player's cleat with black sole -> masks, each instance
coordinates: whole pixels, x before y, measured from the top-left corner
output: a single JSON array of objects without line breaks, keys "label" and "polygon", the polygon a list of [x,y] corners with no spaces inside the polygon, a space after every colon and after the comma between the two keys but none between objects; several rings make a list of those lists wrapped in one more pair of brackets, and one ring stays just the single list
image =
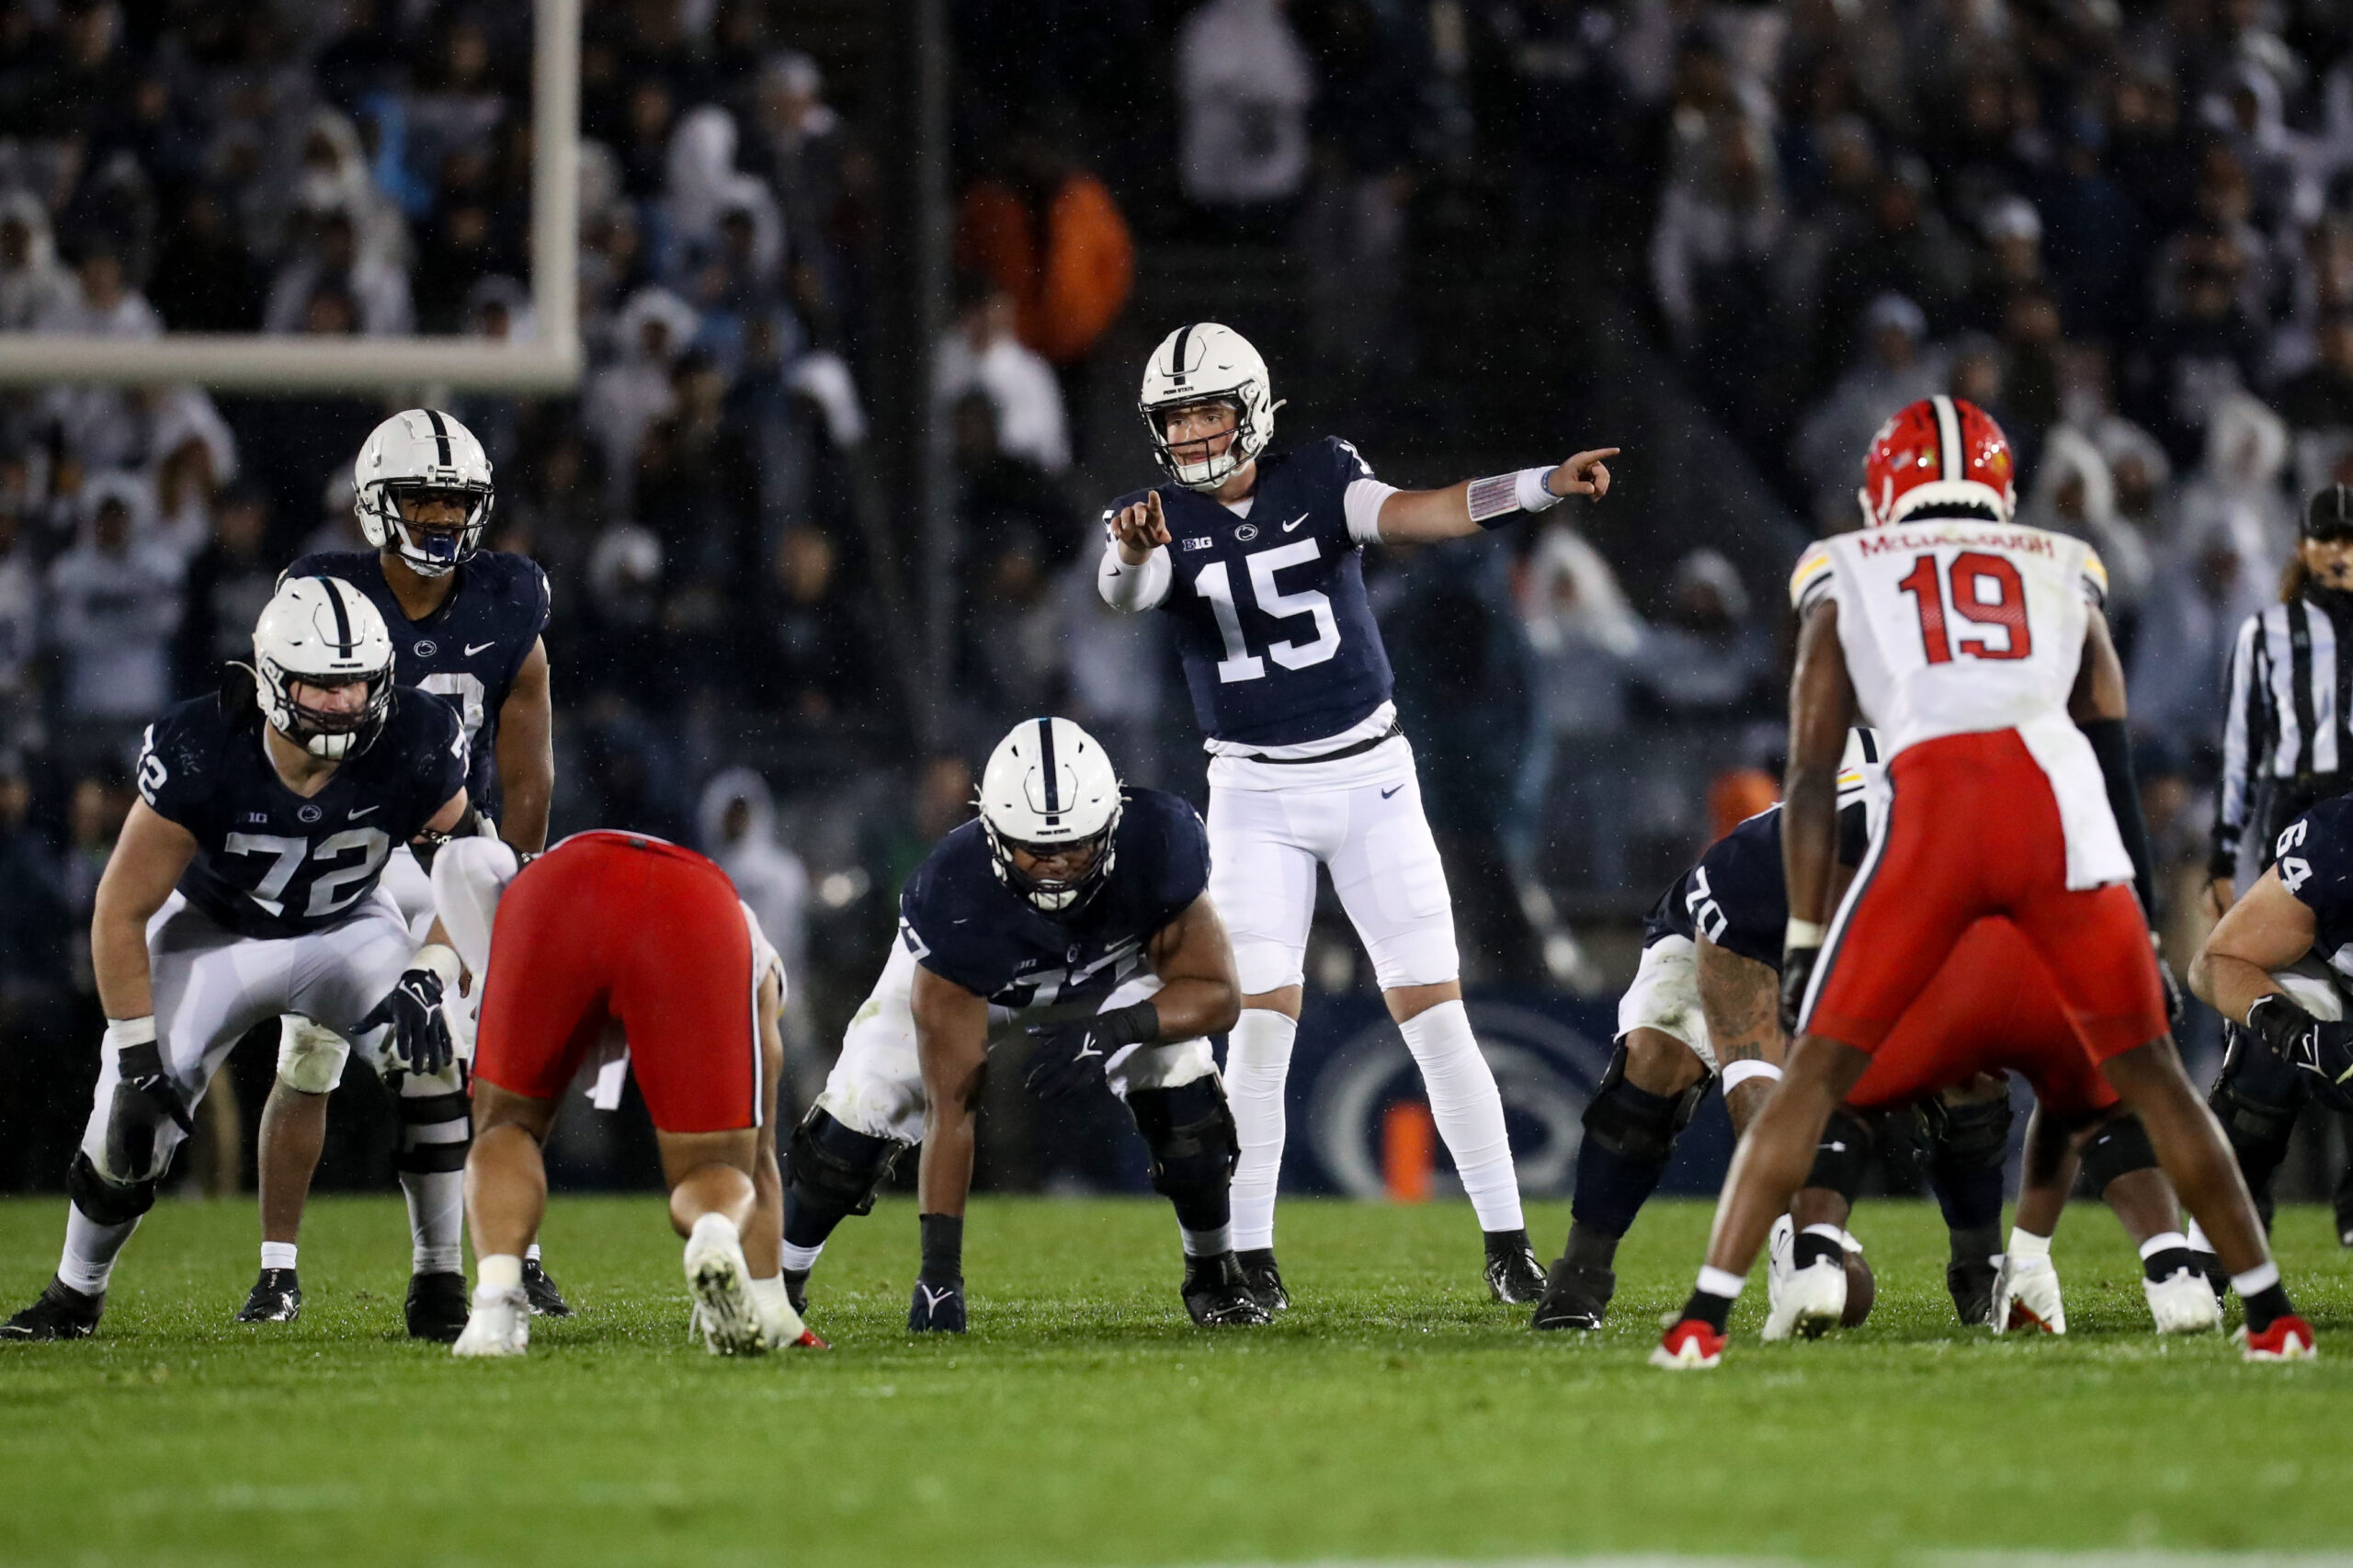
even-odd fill
[{"label": "player's cleat with black sole", "polygon": [[1483,1278],[1494,1301],[1506,1304],[1533,1304],[1540,1301],[1547,1289],[1546,1273],[1529,1241],[1524,1230],[1486,1234]]},{"label": "player's cleat with black sole", "polygon": [[454,1272],[436,1272],[413,1275],[404,1308],[409,1337],[453,1345],[464,1331],[470,1313],[469,1294],[463,1275]]},{"label": "player's cleat with black sole", "polygon": [[263,1268],[243,1306],[233,1321],[243,1324],[291,1323],[300,1317],[302,1295],[294,1268]]},{"label": "player's cleat with black sole", "polygon": [[780,1271],[789,1301],[795,1312],[805,1316],[808,1310],[808,1282],[811,1271],[786,1268]]},{"label": "player's cleat with black sole", "polygon": [[1616,1284],[1613,1269],[1570,1262],[1564,1257],[1554,1264],[1529,1324],[1532,1331],[1562,1330],[1590,1332],[1600,1329]]},{"label": "player's cleat with black sole", "polygon": [[567,1318],[575,1314],[540,1260],[527,1257],[522,1264],[522,1287],[532,1315],[554,1318]]},{"label": "player's cleat with black sole", "polygon": [[1251,1249],[1234,1254],[1242,1268],[1247,1289],[1261,1308],[1270,1314],[1279,1313],[1288,1310],[1291,1302],[1279,1273],[1273,1249]]},{"label": "player's cleat with black sole", "polygon": [[1946,1273],[1948,1289],[1961,1324],[1971,1327],[1986,1325],[1991,1316],[1994,1291],[1999,1272],[1997,1266],[1989,1259],[1949,1262]]},{"label": "player's cleat with black sole", "polygon": [[1182,1290],[1183,1301],[1195,1324],[1201,1326],[1250,1326],[1271,1323],[1269,1312],[1255,1298],[1242,1267],[1233,1252],[1228,1251],[1211,1257],[1188,1257]]},{"label": "player's cleat with black sole", "polygon": [[72,1290],[53,1277],[34,1302],[0,1325],[0,1341],[54,1341],[84,1339],[92,1336],[102,1314],[105,1299],[103,1292],[92,1295]]},{"label": "player's cleat with black sole", "polygon": [[2309,1324],[2295,1314],[2281,1314],[2258,1335],[2242,1325],[2234,1336],[2242,1348],[2244,1359],[2252,1362],[2270,1362],[2312,1359],[2317,1356],[2316,1339]]}]

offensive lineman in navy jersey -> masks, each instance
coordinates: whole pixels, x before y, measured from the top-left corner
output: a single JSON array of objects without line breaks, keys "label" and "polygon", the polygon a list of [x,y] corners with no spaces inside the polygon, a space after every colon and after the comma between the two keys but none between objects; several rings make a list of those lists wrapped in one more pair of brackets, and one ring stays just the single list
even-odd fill
[{"label": "offensive lineman in navy jersey", "polygon": [[1446,873],[1422,811],[1412,750],[1397,728],[1389,663],[1361,583],[1360,550],[1373,541],[1424,542],[1468,536],[1576,495],[1605,496],[1615,448],[1580,452],[1562,463],[1414,493],[1381,484],[1352,445],[1335,438],[1266,457],[1276,409],[1264,360],[1240,335],[1214,323],[1172,332],[1146,364],[1139,406],[1169,483],[1111,503],[1097,588],[1116,609],[1164,608],[1175,617],[1187,679],[1210,752],[1211,892],[1230,928],[1244,998],[1228,1058],[1242,1154],[1234,1183],[1235,1241],[1260,1301],[1273,1311],[1289,1305],[1273,1251],[1273,1209],[1284,1135],[1283,1092],[1302,997],[1302,964],[1320,865],[1326,865],[1426,1085],[1434,1119],[1485,1235],[1485,1283],[1499,1301],[1535,1301],[1545,1279],[1527,1237],[1499,1093],[1464,1012]]},{"label": "offensive lineman in navy jersey", "polygon": [[[139,792],[98,886],[91,933],[93,962],[108,1024],[91,1118],[67,1181],[72,1204],[59,1272],[38,1300],[0,1329],[0,1339],[84,1338],[96,1330],[114,1262],[143,1214],[216,1070],[247,1029],[290,1008],[324,1020],[358,1043],[369,1059],[392,1058],[404,1104],[464,1098],[439,1005],[460,965],[445,943],[416,944],[380,880],[392,846],[425,833],[451,835],[471,821],[465,739],[446,703],[393,684],[392,646],[381,616],[357,590],[333,577],[301,577],[280,586],[256,627],[254,668],[233,667],[220,694],[177,704],[150,727],[138,768]],[[410,1187],[414,1243],[420,1253],[459,1245],[459,1217],[421,1203]]]},{"label": "offensive lineman in navy jersey", "polygon": [[[375,552],[330,552],[303,557],[288,568],[287,578],[327,574],[349,582],[375,604],[392,636],[396,682],[437,694],[454,709],[470,747],[469,798],[506,843],[526,856],[544,848],[554,772],[548,663],[541,639],[551,610],[545,574],[527,557],[478,548],[494,504],[492,467],[477,438],[458,419],[435,409],[410,409],[383,421],[362,446],[354,471],[356,511]],[[297,1244],[306,1199],[324,1140],[328,1094],[338,1083],[349,1052],[346,1040],[318,1022],[292,1015],[282,1019],[278,1071],[262,1116],[257,1149],[262,1249],[260,1274],[237,1318],[243,1323],[290,1322],[301,1312]],[[401,1170],[434,1190],[436,1204],[457,1204],[468,1145],[462,1107],[445,1107],[429,1137],[403,1157]],[[427,1292],[412,1303],[412,1317],[435,1337],[455,1339],[468,1312],[463,1290],[450,1286],[458,1260],[438,1256],[413,1260]],[[413,927],[430,916],[432,892],[415,858],[402,845],[386,869],[386,885]],[[535,1312],[558,1316],[570,1312],[534,1250],[526,1262],[526,1288]],[[465,1039],[465,1013],[457,1007],[451,1018]]]},{"label": "offensive lineman in navy jersey", "polygon": [[1150,1151],[1154,1184],[1176,1207],[1186,1265],[1181,1297],[1197,1324],[1266,1324],[1233,1249],[1229,1186],[1238,1144],[1207,1036],[1231,1028],[1240,1004],[1232,952],[1210,895],[1209,837],[1198,815],[1181,799],[1149,790],[1124,790],[1101,747],[1074,722],[1055,717],[1024,722],[996,746],[982,778],[978,818],[948,834],[904,887],[899,937],[872,994],[854,1017],[824,1091],[788,1149],[783,1267],[795,1306],[805,1307],[807,1278],[832,1231],[848,1215],[866,1212],[900,1152],[920,1140],[922,1266],[910,1314],[910,1330],[961,1332],[966,1315],[961,1261],[962,1219],[972,1172],[974,1121],[991,1034],[1020,1026],[1037,1041],[1028,1082],[1047,1096],[1105,1082],[1126,1103]]}]

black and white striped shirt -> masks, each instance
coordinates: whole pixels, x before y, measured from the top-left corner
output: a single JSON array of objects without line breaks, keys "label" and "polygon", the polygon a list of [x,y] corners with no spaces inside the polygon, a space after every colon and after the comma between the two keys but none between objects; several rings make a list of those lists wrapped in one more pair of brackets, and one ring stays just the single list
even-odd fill
[{"label": "black and white striped shirt", "polygon": [[[2253,819],[2262,797],[2290,791],[2302,802],[2340,792],[2353,779],[2341,777],[2353,756],[2353,616],[2343,626],[2320,604],[2303,595],[2251,615],[2239,630],[2230,658],[2221,786],[2211,866],[2215,875],[2234,875],[2241,841],[2249,829],[2263,834],[2269,824]],[[2258,864],[2268,863],[2268,846],[2259,846]]]}]

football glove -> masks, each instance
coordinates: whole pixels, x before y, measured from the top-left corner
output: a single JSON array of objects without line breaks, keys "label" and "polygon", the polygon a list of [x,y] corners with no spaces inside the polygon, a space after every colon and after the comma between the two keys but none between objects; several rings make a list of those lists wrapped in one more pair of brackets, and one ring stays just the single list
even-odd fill
[{"label": "football glove", "polygon": [[1797,1038],[1804,1000],[1821,955],[1821,947],[1790,947],[1785,949],[1780,977],[1780,1021],[1785,1034],[1792,1040]]},{"label": "football glove", "polygon": [[1161,1028],[1156,1006],[1147,1000],[1074,1021],[1035,1024],[1026,1029],[1035,1046],[1024,1085],[1040,1098],[1054,1099],[1076,1094],[1104,1082],[1108,1058],[1125,1046],[1157,1039]]},{"label": "football glove", "polygon": [[908,1328],[911,1333],[965,1333],[967,1326],[963,1284],[960,1278],[941,1283],[918,1278],[915,1287],[908,1317]]},{"label": "football glove", "polygon": [[454,985],[459,967],[454,951],[438,943],[423,948],[393,988],[358,1025],[362,1031],[387,1025],[392,1029],[387,1053],[410,1072],[425,1077],[437,1076],[448,1068],[456,1056],[443,1007],[444,993]]},{"label": "football glove", "polygon": [[158,1112],[169,1119],[184,1136],[193,1132],[192,1118],[176,1087],[165,1072],[151,1017],[108,1022],[107,1042],[117,1051],[119,1077],[108,1119],[105,1150],[108,1175],[127,1181],[161,1174],[155,1167],[155,1136]]}]

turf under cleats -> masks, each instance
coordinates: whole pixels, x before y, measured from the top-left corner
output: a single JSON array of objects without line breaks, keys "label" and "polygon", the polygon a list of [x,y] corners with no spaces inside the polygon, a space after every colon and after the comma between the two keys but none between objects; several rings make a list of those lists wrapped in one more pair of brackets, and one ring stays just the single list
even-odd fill
[{"label": "turf under cleats", "polygon": [[1271,1314],[1255,1297],[1246,1276],[1234,1253],[1230,1250],[1210,1257],[1188,1257],[1181,1291],[1183,1301],[1194,1324],[1203,1327],[1263,1325],[1271,1322]]},{"label": "turf under cleats", "polygon": [[1263,1310],[1271,1314],[1286,1312],[1292,1303],[1280,1276],[1274,1252],[1270,1248],[1238,1251],[1235,1256],[1243,1270],[1247,1289]]},{"label": "turf under cleats", "polygon": [[1493,1299],[1502,1304],[1529,1305],[1540,1302],[1547,1289],[1546,1273],[1523,1230],[1486,1234],[1483,1278]]},{"label": "turf under cleats", "polygon": [[574,1311],[566,1301],[540,1261],[536,1258],[525,1257],[522,1266],[522,1285],[532,1315],[554,1318],[567,1318],[574,1315]]},{"label": "turf under cleats", "polygon": [[1530,1321],[1531,1330],[1566,1330],[1590,1332],[1599,1330],[1615,1289],[1615,1274],[1610,1268],[1571,1263],[1564,1257],[1554,1264]]},{"label": "turf under cleats", "polygon": [[1728,1336],[1698,1318],[1687,1318],[1680,1320],[1666,1331],[1659,1346],[1654,1348],[1649,1357],[1651,1366],[1668,1370],[1710,1369],[1718,1367]]},{"label": "turf under cleats", "polygon": [[233,1322],[243,1324],[291,1323],[299,1318],[303,1299],[295,1269],[267,1267],[262,1269],[243,1307],[234,1315]]},{"label": "turf under cleats", "polygon": [[751,1287],[751,1273],[744,1256],[738,1228],[722,1215],[707,1213],[698,1220],[684,1249],[684,1271],[695,1305],[694,1321],[711,1354],[732,1356],[758,1355],[769,1346]]},{"label": "turf under cleats", "polygon": [[2220,1304],[2203,1273],[2193,1265],[2186,1263],[2162,1279],[2143,1278],[2143,1290],[2155,1328],[2159,1335],[2207,1332],[2220,1329],[2222,1322]]},{"label": "turf under cleats", "polygon": [[1791,1268],[1771,1293],[1763,1338],[1770,1342],[1796,1336],[1814,1340],[1838,1326],[1847,1309],[1849,1279],[1844,1255],[1821,1259],[1806,1267]]},{"label": "turf under cleats", "polygon": [[404,1308],[409,1337],[444,1343],[455,1343],[469,1321],[468,1291],[463,1275],[454,1272],[430,1272],[413,1275]]},{"label": "turf under cleats", "polygon": [[1998,1266],[1991,1259],[1960,1259],[1949,1262],[1946,1272],[1947,1286],[1961,1324],[1972,1327],[1984,1325],[1990,1321],[1994,1292],[1999,1275]]},{"label": "turf under cleats", "polygon": [[2037,1331],[2062,1336],[2067,1333],[2063,1296],[2055,1268],[2048,1257],[2021,1258],[2007,1253],[2002,1258],[1994,1300],[1994,1315],[1987,1321],[1996,1333]]},{"label": "turf under cleats", "polygon": [[2252,1362],[2272,1362],[2311,1359],[2317,1357],[2316,1340],[2309,1323],[2293,1313],[2278,1315],[2261,1333],[2254,1333],[2243,1325],[2233,1337],[2242,1346],[2244,1359]]},{"label": "turf under cleats", "polygon": [[484,1286],[474,1291],[471,1313],[451,1346],[453,1356],[463,1358],[514,1358],[527,1354],[531,1312],[528,1292],[520,1288]]},{"label": "turf under cleats", "polygon": [[85,1294],[65,1286],[53,1276],[35,1301],[0,1325],[0,1340],[34,1341],[59,1341],[88,1338],[93,1335],[104,1309],[104,1293]]}]

